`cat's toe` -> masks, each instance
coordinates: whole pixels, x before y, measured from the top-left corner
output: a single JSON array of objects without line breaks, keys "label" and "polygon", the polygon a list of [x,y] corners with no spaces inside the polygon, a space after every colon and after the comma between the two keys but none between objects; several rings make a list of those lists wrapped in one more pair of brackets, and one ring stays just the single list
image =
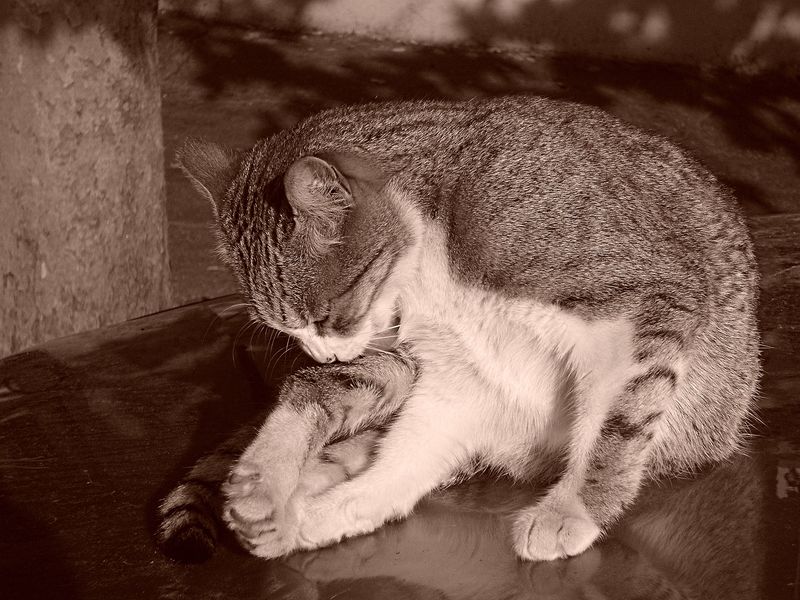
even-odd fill
[{"label": "cat's toe", "polygon": [[262,473],[255,464],[244,461],[240,461],[233,469],[227,481],[223,486],[223,491],[226,497],[223,513],[223,517],[227,524],[238,534],[250,538],[263,531],[267,531],[276,527],[274,520],[276,508],[272,495]]},{"label": "cat's toe", "polygon": [[514,545],[516,553],[522,558],[528,560],[553,560],[577,555],[585,551],[602,534],[599,528],[587,515],[577,515],[546,506],[536,506],[521,512],[514,526]]},{"label": "cat's toe", "polygon": [[281,557],[291,553],[296,549],[296,530],[291,527],[276,527],[266,530],[262,530],[250,537],[244,537],[241,533],[237,531],[237,536],[242,546],[255,556],[268,559]]},{"label": "cat's toe", "polygon": [[271,515],[263,518],[251,518],[243,515],[233,506],[229,506],[226,515],[228,524],[239,534],[246,538],[254,538],[260,534],[267,533],[277,530],[277,524],[271,519]]},{"label": "cat's toe", "polygon": [[242,546],[252,554],[264,558],[273,558],[286,555],[295,549],[297,533],[297,511],[284,502],[276,501],[276,494],[270,485],[269,478],[262,473],[256,463],[242,460],[235,466],[223,488],[226,498],[223,511],[223,519],[236,536]]},{"label": "cat's toe", "polygon": [[297,528],[295,520],[284,514],[281,519],[274,519],[271,512],[267,517],[257,503],[252,502],[252,496],[248,504],[229,500],[224,511],[224,518],[228,526],[235,535],[242,546],[252,554],[264,558],[273,558],[285,555],[294,550],[296,546]]}]

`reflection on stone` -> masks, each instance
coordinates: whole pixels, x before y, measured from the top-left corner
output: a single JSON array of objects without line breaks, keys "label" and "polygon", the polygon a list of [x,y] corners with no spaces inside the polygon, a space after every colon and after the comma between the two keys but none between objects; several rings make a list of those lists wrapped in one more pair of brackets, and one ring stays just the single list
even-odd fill
[{"label": "reflection on stone", "polygon": [[385,527],[372,535],[348,540],[332,548],[291,556],[285,563],[302,579],[306,597],[385,598],[433,598],[470,599],[499,598],[686,598],[754,600],[761,597],[763,570],[761,562],[742,558],[763,556],[763,460],[756,455],[744,456],[686,480],[653,482],[644,490],[638,502],[605,541],[574,559],[545,563],[527,563],[515,558],[509,540],[509,516],[537,496],[537,490],[501,481],[479,480],[437,493],[423,503],[409,520]]}]

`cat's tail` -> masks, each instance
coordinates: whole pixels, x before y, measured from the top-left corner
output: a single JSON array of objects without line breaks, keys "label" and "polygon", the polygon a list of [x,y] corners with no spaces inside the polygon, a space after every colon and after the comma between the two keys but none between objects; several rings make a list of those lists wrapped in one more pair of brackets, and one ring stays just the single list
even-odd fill
[{"label": "cat's tail", "polygon": [[178,562],[197,563],[207,560],[214,554],[223,526],[221,517],[223,501],[222,485],[228,477],[233,465],[255,434],[255,427],[247,426],[211,453],[198,461],[183,480],[164,498],[158,509],[159,526],[156,535],[156,540],[163,553]]},{"label": "cat's tail", "polygon": [[203,562],[212,556],[216,548],[220,524],[219,514],[221,505],[220,490],[221,482],[214,482],[190,476],[173,489],[162,502],[159,508],[159,527],[157,533],[157,541],[164,554],[177,561],[191,563]]}]

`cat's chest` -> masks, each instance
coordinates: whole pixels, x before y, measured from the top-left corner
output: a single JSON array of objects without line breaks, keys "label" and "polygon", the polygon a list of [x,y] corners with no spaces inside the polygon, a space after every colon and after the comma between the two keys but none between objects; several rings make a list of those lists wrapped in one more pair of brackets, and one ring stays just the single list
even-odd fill
[{"label": "cat's chest", "polygon": [[411,344],[426,368],[455,376],[467,386],[480,385],[501,391],[509,398],[552,397],[569,375],[597,377],[597,373],[604,373],[612,387],[627,376],[633,351],[631,323],[626,319],[586,321],[555,306],[538,302],[532,294],[526,298],[524,293],[513,299],[491,289],[482,289],[460,281],[452,274],[445,236],[430,227],[426,232],[413,273],[400,296],[400,306],[402,314],[401,337]]},{"label": "cat's chest", "polygon": [[415,347],[415,352],[427,367],[443,373],[457,373],[467,385],[479,384],[501,390],[507,395],[525,397],[540,393],[557,385],[559,362],[555,350],[557,346],[558,315],[550,308],[538,305],[533,301],[511,300],[492,292],[462,284],[452,277],[442,244],[429,243],[420,259],[415,277],[401,298],[402,322],[402,336]]}]

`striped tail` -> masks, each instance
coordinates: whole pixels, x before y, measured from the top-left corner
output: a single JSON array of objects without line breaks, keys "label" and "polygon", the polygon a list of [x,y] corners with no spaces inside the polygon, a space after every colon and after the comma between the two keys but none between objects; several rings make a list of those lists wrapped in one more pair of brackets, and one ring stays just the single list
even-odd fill
[{"label": "striped tail", "polygon": [[[158,510],[160,524],[156,536],[157,542],[163,553],[176,561],[188,563],[198,563],[209,559],[215,551],[222,525],[221,515],[223,496],[221,489],[229,474],[234,463],[255,435],[256,429],[251,425],[241,429],[230,439],[214,451],[197,462],[188,475],[163,500]],[[257,422],[264,421],[262,416]]]},{"label": "striped tail", "polygon": [[193,563],[203,562],[211,557],[215,550],[219,532],[219,518],[221,501],[220,482],[215,485],[209,481],[197,479],[190,476],[170,492],[159,507],[160,525],[157,534],[157,541],[165,555],[180,562]]}]

